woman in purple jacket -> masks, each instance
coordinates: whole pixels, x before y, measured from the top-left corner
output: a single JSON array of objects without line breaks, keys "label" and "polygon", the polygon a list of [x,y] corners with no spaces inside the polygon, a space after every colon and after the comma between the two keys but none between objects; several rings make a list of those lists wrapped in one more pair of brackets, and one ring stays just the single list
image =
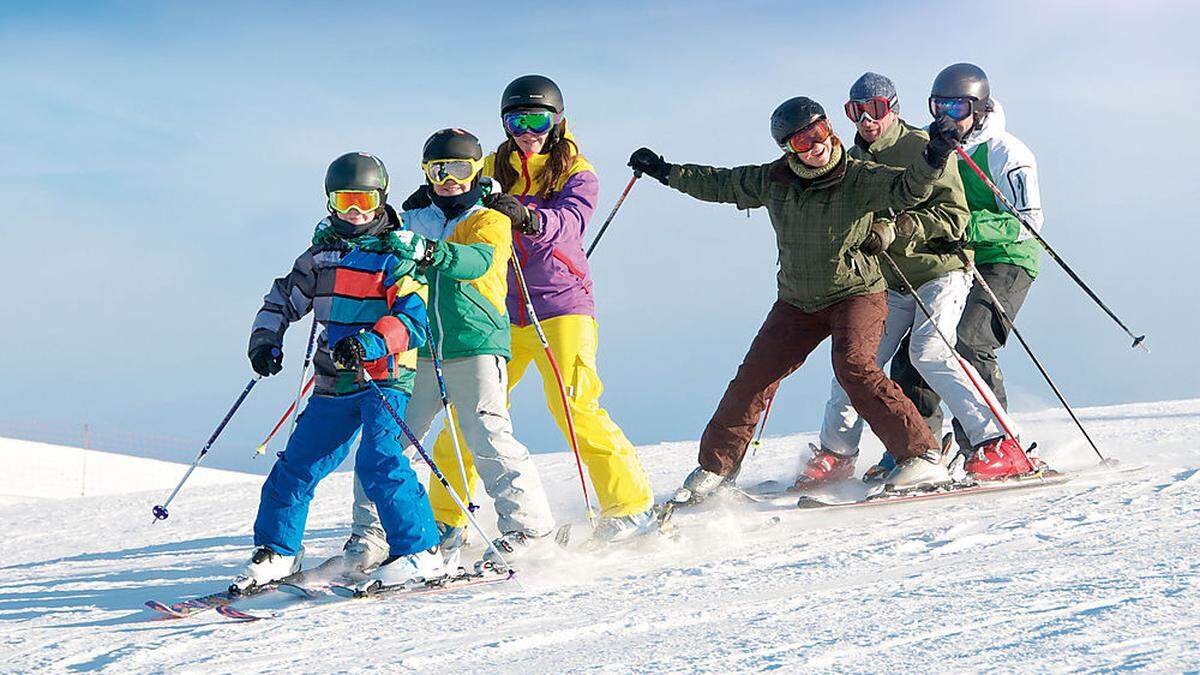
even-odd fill
[{"label": "woman in purple jacket", "polygon": [[[584,229],[596,206],[598,182],[594,169],[580,152],[563,116],[563,98],[557,85],[546,77],[528,74],[511,82],[502,94],[501,113],[507,137],[494,154],[486,157],[484,173],[492,177],[502,191],[488,197],[486,205],[509,216],[514,226],[514,264],[520,265],[536,313],[561,373],[580,456],[585,463],[602,511],[594,537],[611,542],[645,531],[653,521],[653,491],[631,443],[598,402],[603,389],[596,363],[598,337],[591,278],[583,247]],[[560,429],[570,442],[570,430],[556,376],[530,319],[515,272],[510,267],[507,304],[511,325],[512,357],[507,366],[510,393],[533,362],[540,373],[548,407]],[[435,443],[435,457],[454,464],[454,446],[445,429]],[[517,534],[507,547],[515,551],[530,546],[529,537]],[[440,500],[452,501],[437,484],[430,492],[436,511]],[[477,481],[471,462],[467,462],[472,487]]]}]

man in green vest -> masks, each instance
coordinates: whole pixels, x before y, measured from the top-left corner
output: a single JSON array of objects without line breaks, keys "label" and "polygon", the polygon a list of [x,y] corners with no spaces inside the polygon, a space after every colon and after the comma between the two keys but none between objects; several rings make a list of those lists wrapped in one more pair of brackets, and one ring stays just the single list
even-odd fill
[{"label": "man in green vest", "polygon": [[[991,96],[988,78],[982,69],[970,63],[957,63],[942,70],[933,83],[929,103],[932,116],[953,118],[964,135],[962,146],[1016,209],[1040,232],[1043,221],[1035,159],[1029,148],[1006,130],[1006,120],[1000,103]],[[1040,246],[1016,217],[1006,211],[989,187],[960,159],[959,168],[971,216],[967,231],[967,247],[973,251],[976,268],[1000,301],[1009,318],[1015,318],[1039,270]],[[995,352],[1006,343],[1009,331],[978,283],[972,289],[958,327],[958,350],[986,381],[1002,405],[1007,406],[1006,392]],[[901,353],[893,362],[891,373],[937,432],[941,426],[940,399]],[[974,459],[1001,472],[1010,464],[1020,464],[1021,458],[995,453]],[[956,418],[954,426],[960,449],[971,450],[961,424]]]}]

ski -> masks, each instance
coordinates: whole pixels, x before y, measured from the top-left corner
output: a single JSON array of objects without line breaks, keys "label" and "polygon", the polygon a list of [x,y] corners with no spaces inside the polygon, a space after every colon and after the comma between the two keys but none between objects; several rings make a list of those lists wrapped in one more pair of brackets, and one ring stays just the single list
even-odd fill
[{"label": "ski", "polygon": [[841,508],[903,503],[942,498],[960,497],[978,494],[1058,485],[1071,481],[1072,475],[1053,471],[1048,471],[1038,474],[999,481],[974,481],[969,479],[931,488],[899,492],[881,491],[870,494],[860,499],[837,500],[827,499],[805,495],[798,500],[797,507],[803,509]]},{"label": "ski", "polygon": [[280,589],[281,585],[297,586],[303,584],[314,577],[320,576],[331,569],[335,563],[340,567],[341,555],[329,558],[316,567],[300,571],[277,582],[247,589],[237,593],[231,593],[229,589],[200,596],[169,604],[156,600],[148,600],[143,604],[148,608],[160,613],[166,618],[179,619],[187,618],[203,612],[229,606],[233,603]]}]

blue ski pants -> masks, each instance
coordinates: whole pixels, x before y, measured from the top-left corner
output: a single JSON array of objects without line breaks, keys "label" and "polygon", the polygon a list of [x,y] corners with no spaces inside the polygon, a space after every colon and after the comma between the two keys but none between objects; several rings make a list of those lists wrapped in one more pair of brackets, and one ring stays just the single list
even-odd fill
[{"label": "blue ski pants", "polygon": [[[373,388],[355,394],[334,397],[315,396],[309,401],[283,454],[275,464],[262,489],[260,505],[254,526],[255,547],[266,546],[284,555],[296,555],[300,549],[310,504],[316,485],[346,458],[360,429],[363,436],[355,458],[355,472],[366,494],[377,506],[391,555],[406,555],[431,548],[438,543],[438,535],[427,493],[403,452],[405,442],[399,425],[389,412]],[[403,418],[409,398],[403,391],[381,388],[392,408]]]}]

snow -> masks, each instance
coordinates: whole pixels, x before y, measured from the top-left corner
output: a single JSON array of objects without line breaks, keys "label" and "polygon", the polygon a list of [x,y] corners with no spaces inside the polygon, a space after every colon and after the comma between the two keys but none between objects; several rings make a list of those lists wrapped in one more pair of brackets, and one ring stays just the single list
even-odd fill
[{"label": "snow", "polygon": [[[682,536],[594,554],[565,552],[522,568],[524,591],[509,583],[422,598],[302,603],[276,593],[244,602],[245,607],[280,615],[269,621],[238,625],[211,612],[180,621],[155,621],[141,603],[151,598],[170,601],[223,586],[248,554],[257,482],[190,485],[173,505],[171,520],[154,525],[148,509],[165,495],[159,491],[0,505],[0,671],[221,672],[325,672],[369,669],[466,672],[683,671],[928,671],[1149,669],[1175,671],[1200,669],[1200,442],[1200,399],[1083,409],[1080,415],[1101,448],[1129,465],[1148,464],[1141,472],[1083,475],[1064,485],[987,496],[840,511],[801,512],[787,498],[756,505],[729,502],[676,518]],[[351,495],[349,474],[336,474],[320,487],[312,509],[306,544],[313,564],[338,551],[346,535]],[[1047,411],[1018,418],[1052,464],[1068,468],[1092,467],[1096,459],[1063,412]],[[768,439],[744,468],[741,484],[791,477],[812,434]],[[666,497],[695,463],[695,442],[643,446],[640,453],[661,498]],[[585,531],[572,458],[559,454],[536,456],[558,514]],[[859,468],[877,457],[879,443],[872,438]]]}]

